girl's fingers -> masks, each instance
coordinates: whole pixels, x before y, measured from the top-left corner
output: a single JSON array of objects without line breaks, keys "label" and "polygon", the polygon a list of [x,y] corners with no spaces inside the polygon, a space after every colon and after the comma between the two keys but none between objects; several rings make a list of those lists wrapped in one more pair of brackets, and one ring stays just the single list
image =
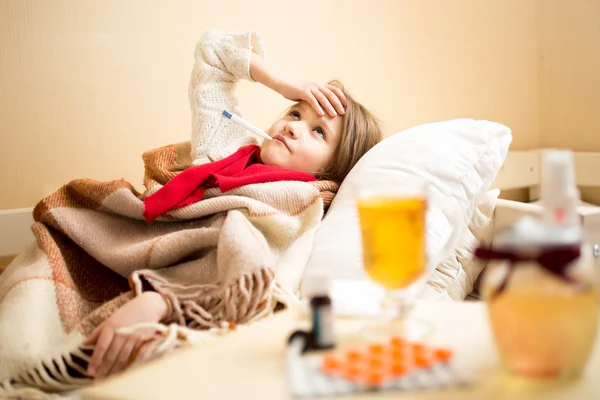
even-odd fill
[{"label": "girl's fingers", "polygon": [[343,106],[343,107],[347,107],[348,104],[347,99],[345,95],[342,90],[337,87],[327,83],[326,87],[332,91],[337,97],[340,101]]},{"label": "girl's fingers", "polygon": [[93,354],[87,369],[88,374],[92,375],[96,375],[97,371],[101,364],[105,354],[111,344],[114,333],[112,329],[108,329],[105,325],[99,334],[99,336],[95,346]]},{"label": "girl's fingers", "polygon": [[335,110],[325,95],[317,88],[313,89],[312,88],[312,92],[315,97],[323,108],[324,109],[328,112],[328,114],[332,117],[336,116],[337,114]]},{"label": "girl's fingers", "polygon": [[126,367],[133,352],[139,340],[136,337],[130,336],[122,346],[118,356],[113,365],[111,369],[109,370],[107,375],[111,375],[122,371]]},{"label": "girl's fingers", "polygon": [[337,112],[339,114],[344,114],[345,111],[340,99],[338,97],[334,92],[327,87],[326,88],[325,86],[320,88],[320,90],[327,98],[329,102],[334,108]]},{"label": "girl's fingers", "polygon": [[322,115],[325,113],[319,104],[319,103],[314,95],[314,94],[311,90],[310,94],[307,94],[307,98],[304,100],[306,101],[314,108],[318,115]]},{"label": "girl's fingers", "polygon": [[108,372],[112,369],[114,364],[118,358],[121,351],[127,340],[124,336],[125,335],[115,334],[109,348],[106,352],[96,375],[95,374],[95,379],[101,379],[108,375]]}]

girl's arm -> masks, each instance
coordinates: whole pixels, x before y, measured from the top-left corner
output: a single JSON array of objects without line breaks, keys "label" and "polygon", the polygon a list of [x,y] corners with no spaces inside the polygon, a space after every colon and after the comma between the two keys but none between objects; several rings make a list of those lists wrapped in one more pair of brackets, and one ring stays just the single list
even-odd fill
[{"label": "girl's arm", "polygon": [[222,117],[221,113],[225,109],[241,116],[241,112],[235,93],[237,83],[240,79],[253,80],[250,74],[250,62],[251,54],[263,54],[260,36],[256,32],[230,33],[209,30],[204,33],[196,45],[194,56],[195,60],[189,83],[189,99],[192,115],[191,155],[195,165],[221,159],[233,153],[241,146],[256,142],[256,137],[238,125]]}]

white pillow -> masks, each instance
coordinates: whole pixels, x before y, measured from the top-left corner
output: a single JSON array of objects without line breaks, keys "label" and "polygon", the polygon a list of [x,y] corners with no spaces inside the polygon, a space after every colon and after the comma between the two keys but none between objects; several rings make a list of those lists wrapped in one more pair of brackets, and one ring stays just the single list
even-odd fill
[{"label": "white pillow", "polygon": [[[512,137],[510,128],[498,123],[483,120],[458,119],[417,126],[388,137],[366,153],[344,180],[316,234],[312,251],[304,273],[325,272],[337,279],[360,279],[366,277],[363,268],[359,223],[353,194],[358,186],[369,188],[379,185],[400,185],[408,178],[416,176],[426,179],[431,187],[431,204],[437,204],[428,210],[427,221],[427,253],[429,257],[449,257],[451,253],[441,255],[440,251],[449,239],[459,241],[467,229],[476,207],[483,199],[504,162]],[[448,216],[452,213],[456,213],[458,224],[451,238],[450,220]]]},{"label": "white pillow", "polygon": [[495,189],[488,192],[481,203],[477,207],[467,231],[463,236],[459,245],[449,259],[439,264],[435,270],[425,278],[424,284],[415,297],[423,299],[438,299],[462,301],[473,291],[475,282],[483,270],[487,263],[474,259],[473,254],[476,246],[481,243],[487,245],[491,244],[493,229],[492,221],[498,197],[500,193],[500,189]]}]

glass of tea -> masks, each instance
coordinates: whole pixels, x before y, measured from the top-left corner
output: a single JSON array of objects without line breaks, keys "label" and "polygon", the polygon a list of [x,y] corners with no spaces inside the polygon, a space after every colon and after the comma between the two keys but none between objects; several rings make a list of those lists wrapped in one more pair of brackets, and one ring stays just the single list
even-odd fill
[{"label": "glass of tea", "polygon": [[[365,333],[372,337],[384,337],[393,334],[402,336],[410,340],[417,340],[428,332],[429,326],[424,322],[409,318],[407,313],[413,303],[405,290],[421,279],[441,259],[427,255],[427,215],[430,204],[429,188],[426,181],[416,178],[399,183],[356,190],[356,202],[360,224],[363,254],[364,269],[370,279],[384,288],[386,293],[382,303],[382,316],[384,320],[368,326]],[[453,238],[454,221],[448,221],[448,240],[439,255],[447,254],[456,242]]]}]

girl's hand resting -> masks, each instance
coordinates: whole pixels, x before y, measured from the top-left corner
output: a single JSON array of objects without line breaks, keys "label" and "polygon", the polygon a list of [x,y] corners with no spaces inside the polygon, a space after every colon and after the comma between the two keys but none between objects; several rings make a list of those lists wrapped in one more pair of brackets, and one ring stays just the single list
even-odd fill
[{"label": "girl's hand resting", "polygon": [[309,82],[282,80],[277,83],[275,90],[289,100],[296,101],[304,100],[314,108],[319,115],[324,115],[324,108],[331,117],[345,113],[344,107],[347,106],[347,101],[345,96],[341,90],[333,85],[325,84],[326,85]]},{"label": "girl's hand resting", "polygon": [[122,335],[115,332],[120,328],[127,327],[146,322],[158,322],[164,318],[167,310],[167,304],[162,296],[158,292],[145,292],[131,300],[120,308],[109,318],[97,327],[84,341],[85,345],[96,345],[92,358],[88,366],[88,373],[98,380],[122,370],[126,367],[133,352],[146,340],[152,337],[155,332],[151,329],[147,330],[141,329],[129,335]]}]

